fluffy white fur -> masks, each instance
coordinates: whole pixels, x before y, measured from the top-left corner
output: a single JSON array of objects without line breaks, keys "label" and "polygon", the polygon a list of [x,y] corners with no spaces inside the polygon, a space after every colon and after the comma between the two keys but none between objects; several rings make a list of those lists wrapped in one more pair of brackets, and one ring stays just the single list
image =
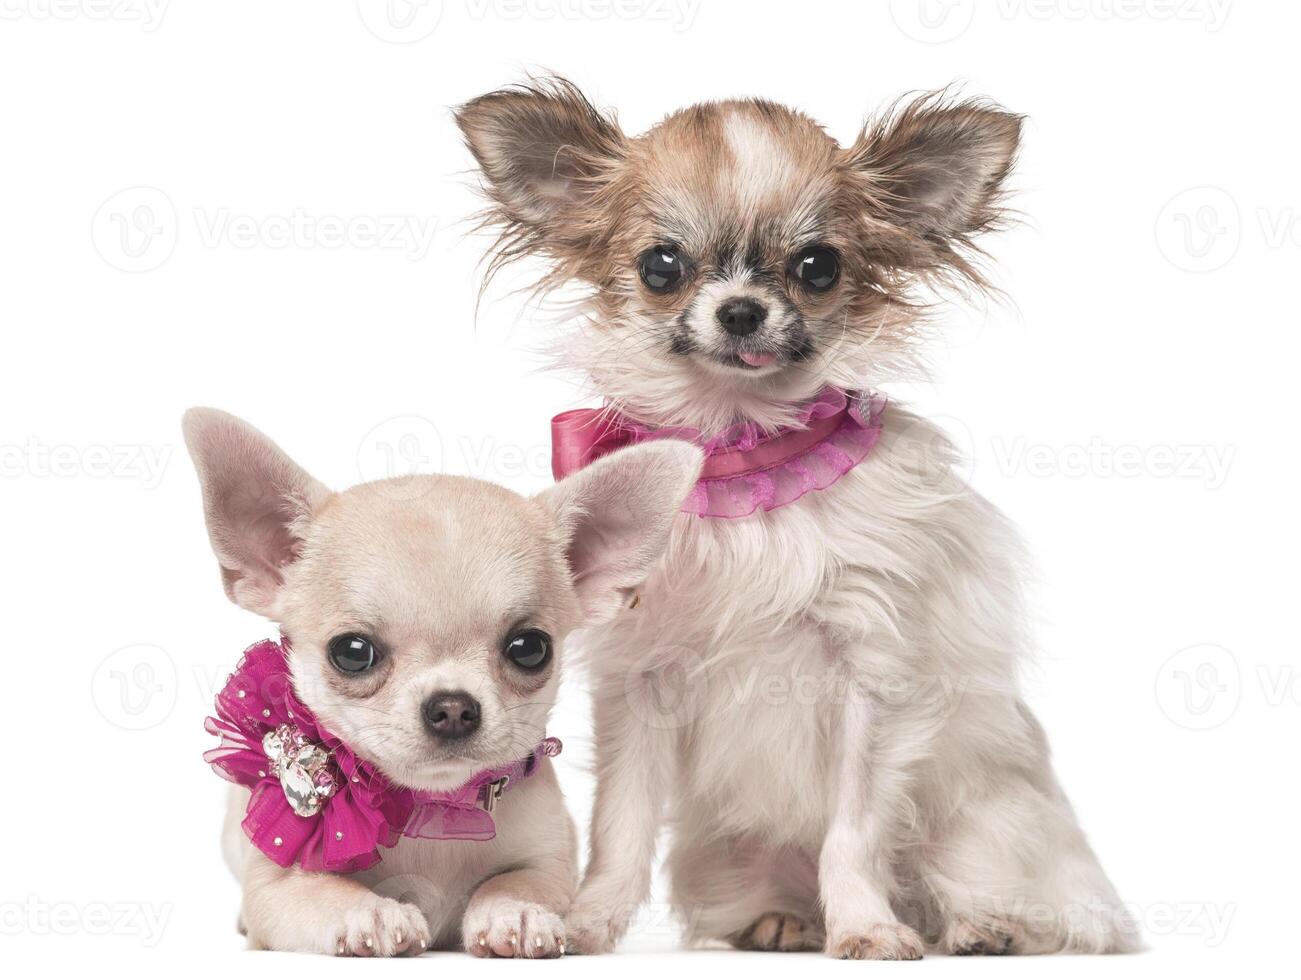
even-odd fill
[{"label": "fluffy white fur", "polygon": [[[666,556],[632,608],[586,639],[595,688],[598,783],[586,877],[567,923],[574,946],[587,953],[612,950],[648,893],[659,828],[669,822],[672,900],[692,941],[720,940],[753,949],[820,949],[844,959],[914,959],[928,946],[949,953],[1117,952],[1135,947],[1136,936],[1054,776],[1043,732],[1018,694],[1018,669],[1025,652],[1019,544],[1004,518],[956,475],[950,446],[938,429],[893,403],[876,451],[835,485],[779,510],[736,520],[678,517]],[[613,406],[643,421],[717,431],[742,419],[780,426],[822,385],[869,389],[913,362],[919,287],[954,278],[980,284],[969,258],[972,237],[998,223],[1001,185],[1015,158],[1020,120],[986,103],[925,96],[888,114],[843,148],[801,113],[758,100],[708,103],[682,110],[639,137],[627,137],[564,80],[546,80],[476,98],[457,114],[503,231],[499,261],[532,253],[552,261],[550,284],[573,278],[588,287],[592,300],[564,341],[564,364],[578,365]],[[814,241],[837,250],[843,270],[837,285],[814,295],[792,280],[789,263]],[[758,295],[772,310],[768,323],[743,342],[725,335],[712,314],[732,294]],[[681,254],[688,269],[681,286],[659,292],[637,277],[639,254],[657,241]],[[773,365],[749,372],[719,357],[744,345],[778,355]]]},{"label": "fluffy white fur", "polygon": [[1135,940],[1114,891],[1098,864],[1053,776],[1043,732],[1017,694],[1016,670],[1024,650],[1017,542],[1001,515],[961,483],[936,455],[947,447],[939,431],[894,405],[875,453],[832,488],[764,516],[739,521],[680,518],[666,558],[644,591],[642,604],[587,640],[587,652],[595,678],[599,786],[589,867],[571,918],[571,936],[583,950],[610,950],[647,894],[659,820],[670,820],[672,900],[692,940],[740,940],[767,915],[785,913],[800,923],[785,945],[851,956],[910,958],[921,954],[923,938],[944,951],[1107,952],[1129,949]]}]

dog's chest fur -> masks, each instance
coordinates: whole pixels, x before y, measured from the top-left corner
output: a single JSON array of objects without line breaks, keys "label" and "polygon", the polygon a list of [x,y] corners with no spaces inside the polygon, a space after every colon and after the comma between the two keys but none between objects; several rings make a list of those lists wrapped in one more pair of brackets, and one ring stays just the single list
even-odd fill
[{"label": "dog's chest fur", "polygon": [[[647,585],[636,608],[624,613],[609,636],[619,653],[607,663],[626,665],[635,712],[676,737],[680,766],[675,788],[693,812],[708,810],[711,830],[744,834],[759,826],[775,829],[792,840],[815,840],[821,833],[822,809],[818,802],[826,787],[825,748],[834,720],[827,711],[826,696],[839,675],[834,643],[809,611],[816,607],[836,569],[823,541],[814,539],[778,559],[785,522],[775,514],[755,521],[731,522],[684,517],[660,572]],[[685,808],[677,808],[678,819],[687,819]]]},{"label": "dog's chest fur", "polygon": [[679,735],[679,819],[707,817],[713,830],[728,833],[762,832],[766,837],[813,844],[825,832],[827,787],[834,762],[836,721],[847,698],[862,698],[868,685],[928,670],[925,624],[932,621],[940,583],[955,574],[952,562],[990,529],[992,512],[939,463],[948,446],[936,430],[905,413],[896,412],[874,453],[832,487],[777,510],[743,520],[680,518],[667,556],[634,608],[619,617],[593,654],[594,668],[610,683],[622,683],[636,713]]}]

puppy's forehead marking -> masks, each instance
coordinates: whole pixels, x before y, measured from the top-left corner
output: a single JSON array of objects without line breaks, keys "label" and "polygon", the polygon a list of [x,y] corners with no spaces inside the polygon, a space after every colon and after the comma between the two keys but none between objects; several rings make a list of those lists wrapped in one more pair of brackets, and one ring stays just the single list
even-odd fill
[{"label": "puppy's forehead marking", "polygon": [[781,107],[748,101],[699,105],[669,118],[646,136],[641,170],[650,221],[661,239],[683,245],[697,258],[740,258],[768,249],[779,250],[817,240],[824,232],[828,210],[833,206],[839,186],[837,145],[813,121]]},{"label": "puppy's forehead marking", "polygon": [[771,127],[764,121],[751,114],[732,109],[725,115],[723,126],[724,137],[730,151],[731,167],[726,176],[734,202],[738,207],[759,209],[787,191],[795,171],[795,161],[777,139]]}]

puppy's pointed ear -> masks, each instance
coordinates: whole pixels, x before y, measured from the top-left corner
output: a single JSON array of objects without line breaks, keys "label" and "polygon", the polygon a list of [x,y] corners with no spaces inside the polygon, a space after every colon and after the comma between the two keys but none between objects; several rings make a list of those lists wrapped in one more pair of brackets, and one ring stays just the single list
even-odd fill
[{"label": "puppy's pointed ear", "polygon": [[979,100],[952,103],[941,93],[920,97],[865,128],[849,152],[851,167],[869,179],[872,196],[877,199],[881,217],[932,241],[961,243],[995,223],[1001,214],[998,204],[1003,184],[1012,167],[1020,140],[1021,118]]},{"label": "puppy's pointed ear", "polygon": [[208,532],[228,597],[242,607],[273,619],[277,618],[282,569],[299,556],[303,526],[331,495],[328,489],[305,472],[264,435],[236,417],[212,408],[193,408],[185,413],[182,423],[184,438],[199,477]]},{"label": "puppy's pointed ear", "polygon": [[538,499],[551,514],[566,541],[569,564],[587,625],[607,620],[627,604],[665,548],[672,523],[698,477],[703,458],[697,447],[683,441],[661,440],[617,451],[599,460],[539,495]]},{"label": "puppy's pointed ear", "polygon": [[545,244],[580,246],[584,237],[582,208],[623,159],[626,141],[616,122],[596,109],[571,82],[554,77],[482,95],[457,109],[455,118],[483,173],[487,192],[496,205],[499,222],[539,235]]}]

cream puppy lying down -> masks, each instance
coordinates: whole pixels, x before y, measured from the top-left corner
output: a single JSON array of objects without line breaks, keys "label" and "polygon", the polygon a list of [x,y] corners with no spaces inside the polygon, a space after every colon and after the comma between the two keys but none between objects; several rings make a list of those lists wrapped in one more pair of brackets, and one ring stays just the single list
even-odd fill
[{"label": "cream puppy lying down", "polygon": [[207,759],[233,782],[223,840],[225,857],[243,884],[241,924],[254,948],[385,957],[460,945],[476,955],[555,957],[564,953],[566,913],[576,888],[575,834],[548,756],[559,749],[544,731],[558,685],[561,645],[571,629],[606,619],[627,604],[666,542],[670,525],[699,469],[699,452],[683,442],[666,442],[622,452],[531,499],[470,479],[434,476],[370,483],[332,494],[252,427],[220,411],[194,408],[184,418],[185,439],[198,471],[210,538],[231,600],[278,623],[284,640],[251,646],[220,696],[208,729],[222,738]]}]

